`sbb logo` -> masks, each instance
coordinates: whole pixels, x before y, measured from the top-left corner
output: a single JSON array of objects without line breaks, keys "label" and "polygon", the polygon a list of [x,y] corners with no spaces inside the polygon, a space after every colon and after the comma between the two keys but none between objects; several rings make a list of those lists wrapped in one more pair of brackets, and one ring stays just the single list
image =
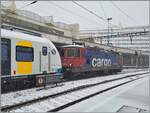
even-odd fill
[{"label": "sbb logo", "polygon": [[95,67],[100,67],[104,65],[105,66],[111,66],[111,60],[109,59],[103,59],[97,58],[93,58],[92,61],[92,66]]}]

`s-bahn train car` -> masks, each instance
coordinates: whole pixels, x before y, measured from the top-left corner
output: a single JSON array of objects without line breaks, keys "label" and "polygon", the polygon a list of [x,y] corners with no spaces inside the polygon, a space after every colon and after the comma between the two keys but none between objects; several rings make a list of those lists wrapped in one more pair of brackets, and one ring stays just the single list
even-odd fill
[{"label": "s-bahn train car", "polygon": [[122,69],[122,57],[119,53],[112,51],[105,51],[104,49],[93,47],[86,47],[78,45],[68,45],[66,46],[62,46],[60,50],[61,59],[62,63],[62,69],[64,73],[64,77],[68,78],[72,78],[73,74],[76,76],[79,75],[84,74],[87,76],[91,73],[113,73],[120,72]]},{"label": "s-bahn train car", "polygon": [[27,85],[35,85],[36,83],[36,76],[38,75],[42,76],[43,74],[46,75],[51,76],[54,81],[62,78],[61,74],[60,74],[62,66],[60,57],[59,53],[53,43],[49,40],[48,39],[30,35],[18,32],[17,32],[1,29],[1,76],[2,92],[4,91],[20,89],[20,88],[27,87]]}]

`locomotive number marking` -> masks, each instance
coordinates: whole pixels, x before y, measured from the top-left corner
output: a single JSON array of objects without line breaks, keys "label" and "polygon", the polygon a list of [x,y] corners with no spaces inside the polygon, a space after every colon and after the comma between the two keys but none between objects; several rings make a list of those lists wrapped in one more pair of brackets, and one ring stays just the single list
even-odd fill
[{"label": "locomotive number marking", "polygon": [[109,59],[103,59],[97,58],[93,58],[92,61],[92,66],[95,67],[100,67],[104,65],[105,66],[111,66],[111,60]]}]

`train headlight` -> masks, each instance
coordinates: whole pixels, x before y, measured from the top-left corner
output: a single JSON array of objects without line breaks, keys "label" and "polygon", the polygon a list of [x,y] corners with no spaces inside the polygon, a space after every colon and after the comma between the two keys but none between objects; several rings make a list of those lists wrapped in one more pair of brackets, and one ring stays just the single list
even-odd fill
[{"label": "train headlight", "polygon": [[72,66],[72,64],[69,64],[69,66]]}]

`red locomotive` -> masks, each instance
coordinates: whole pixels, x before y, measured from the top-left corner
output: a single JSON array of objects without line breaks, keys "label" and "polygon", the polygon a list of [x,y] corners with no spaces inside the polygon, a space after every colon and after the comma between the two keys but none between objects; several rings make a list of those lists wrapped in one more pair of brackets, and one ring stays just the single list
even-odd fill
[{"label": "red locomotive", "polygon": [[91,73],[109,73],[111,72],[116,73],[122,70],[122,57],[119,53],[112,51],[105,51],[104,49],[93,47],[86,47],[78,45],[68,45],[66,46],[62,46],[60,50],[60,53],[62,65],[64,76],[65,77],[70,78],[77,75],[84,75],[88,76],[90,72]]}]

